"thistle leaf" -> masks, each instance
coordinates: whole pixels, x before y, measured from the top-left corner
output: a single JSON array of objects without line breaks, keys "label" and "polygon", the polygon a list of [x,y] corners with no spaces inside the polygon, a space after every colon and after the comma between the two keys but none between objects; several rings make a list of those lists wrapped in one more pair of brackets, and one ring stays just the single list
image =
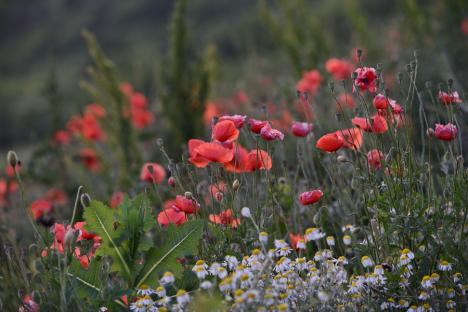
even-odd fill
[{"label": "thistle leaf", "polygon": [[203,221],[192,221],[186,223],[180,227],[176,227],[175,225],[171,225],[165,234],[167,238],[166,243],[160,248],[151,248],[148,252],[146,257],[144,266],[137,281],[136,286],[138,288],[143,284],[147,284],[153,286],[157,285],[157,278],[159,273],[166,271],[171,271],[175,276],[180,277],[184,269],[177,263],[176,259],[190,254],[195,254],[198,248],[199,241],[203,232]]},{"label": "thistle leaf", "polygon": [[84,218],[86,221],[86,230],[93,232],[100,236],[102,239],[101,245],[96,252],[97,255],[108,255],[113,259],[112,263],[111,272],[115,271],[123,273],[128,277],[131,276],[129,267],[123,256],[123,252],[116,241],[121,237],[123,231],[122,227],[114,228],[114,211],[101,202],[93,200],[84,212]]}]

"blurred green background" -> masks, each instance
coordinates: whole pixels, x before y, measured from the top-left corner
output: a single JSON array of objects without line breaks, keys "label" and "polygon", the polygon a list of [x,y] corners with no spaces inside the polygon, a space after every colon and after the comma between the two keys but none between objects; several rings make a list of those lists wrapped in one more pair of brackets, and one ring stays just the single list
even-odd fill
[{"label": "blurred green background", "polygon": [[[224,0],[190,0],[188,4],[188,22],[193,47],[201,50],[209,43],[216,45],[219,65],[212,96],[229,95],[242,88],[250,91],[248,80],[254,76],[266,76],[294,81],[300,71],[316,67],[323,70],[323,63],[329,57],[349,57],[353,47],[363,47],[368,53],[368,62],[380,62],[390,69],[403,68],[415,49],[419,50],[425,79],[434,79],[434,85],[450,77],[455,78],[455,86],[461,92],[466,89],[468,36],[463,32],[462,25],[467,17],[467,0],[440,1],[397,0],[393,1],[373,0],[284,1]],[[75,1],[69,0],[5,0],[0,2],[0,149],[20,149],[46,136],[50,130],[47,98],[44,94],[51,74],[56,76],[59,96],[62,100],[64,118],[90,102],[91,98],[79,88],[79,81],[87,78],[86,67],[90,62],[86,46],[79,32],[84,28],[94,33],[108,56],[115,61],[122,81],[129,81],[151,99],[157,98],[158,76],[168,49],[168,25],[175,0],[100,1],[90,0]],[[302,62],[299,66],[291,60],[294,48]]]}]

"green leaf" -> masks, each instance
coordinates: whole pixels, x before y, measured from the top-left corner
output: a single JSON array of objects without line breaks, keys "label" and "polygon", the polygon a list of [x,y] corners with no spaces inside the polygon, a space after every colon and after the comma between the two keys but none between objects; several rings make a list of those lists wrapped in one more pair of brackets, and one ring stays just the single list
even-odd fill
[{"label": "green leaf", "polygon": [[113,259],[112,263],[111,272],[117,271],[123,273],[129,278],[131,275],[129,267],[123,256],[123,252],[116,241],[121,237],[123,230],[122,226],[114,228],[114,211],[101,202],[93,200],[85,210],[83,215],[86,222],[86,230],[93,232],[100,236],[102,239],[101,245],[96,252],[97,255],[109,256]]},{"label": "green leaf", "polygon": [[160,248],[151,248],[148,252],[146,257],[144,266],[137,281],[136,286],[138,288],[143,284],[147,284],[153,286],[157,285],[158,274],[165,271],[171,271],[175,276],[180,277],[183,271],[181,266],[177,263],[176,259],[191,254],[195,254],[198,248],[198,244],[203,232],[203,221],[189,221],[179,228],[172,224],[165,233],[167,240],[165,244]]}]

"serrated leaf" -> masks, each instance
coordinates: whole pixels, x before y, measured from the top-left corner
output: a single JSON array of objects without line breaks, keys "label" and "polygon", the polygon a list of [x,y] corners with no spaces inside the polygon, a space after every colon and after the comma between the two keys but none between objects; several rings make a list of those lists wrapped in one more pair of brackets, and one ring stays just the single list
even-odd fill
[{"label": "serrated leaf", "polygon": [[67,275],[74,281],[73,284],[75,285],[74,290],[78,296],[83,297],[94,297],[99,293],[102,286],[101,283],[102,281],[100,277],[101,263],[97,259],[93,259],[90,263],[89,267],[86,270],[82,268],[78,260],[73,259],[69,271]]},{"label": "serrated leaf", "polygon": [[113,259],[111,270],[112,272],[117,271],[123,273],[128,277],[131,276],[129,267],[123,256],[123,252],[116,241],[121,237],[123,229],[120,227],[114,228],[114,211],[101,202],[93,200],[85,210],[83,215],[86,222],[85,229],[98,235],[102,238],[101,244],[96,253],[98,255],[109,256]]},{"label": "serrated leaf", "polygon": [[148,252],[146,257],[144,266],[137,281],[136,286],[138,288],[143,284],[147,284],[151,286],[156,286],[158,283],[157,278],[159,273],[166,271],[171,271],[176,277],[180,277],[183,271],[181,266],[177,263],[176,259],[187,255],[188,254],[195,254],[198,248],[199,241],[203,232],[203,221],[189,221],[179,228],[173,225],[169,227],[166,233],[163,234],[167,237],[166,243],[160,248],[151,248]]}]

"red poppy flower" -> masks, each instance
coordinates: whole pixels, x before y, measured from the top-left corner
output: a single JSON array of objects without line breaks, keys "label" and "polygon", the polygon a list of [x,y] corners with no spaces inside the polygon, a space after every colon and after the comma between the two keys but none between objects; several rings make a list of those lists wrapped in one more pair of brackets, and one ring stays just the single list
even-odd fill
[{"label": "red poppy flower", "polygon": [[81,222],[76,222],[73,227],[74,229],[79,231],[79,236],[77,237],[77,241],[84,240],[93,240],[97,238],[99,236],[94,233],[91,233],[85,230],[84,228],[86,224],[86,222],[84,221],[79,221]]},{"label": "red poppy flower", "polygon": [[166,226],[171,223],[173,223],[177,225],[180,225],[186,222],[186,216],[184,212],[172,208],[161,211],[158,215],[157,220],[160,225]]},{"label": "red poppy flower", "polygon": [[228,192],[228,188],[225,182],[221,181],[220,181],[216,183],[211,185],[210,188],[210,192],[212,195],[213,196],[219,192],[223,193],[227,193]]},{"label": "red poppy flower", "polygon": [[230,172],[234,172],[238,173],[251,171],[250,167],[249,158],[249,152],[243,147],[238,144],[236,144],[233,148],[234,157],[233,158],[230,162],[224,164],[224,167],[226,171]]},{"label": "red poppy flower", "polygon": [[241,105],[245,104],[250,101],[250,99],[248,95],[245,91],[239,90],[235,95],[234,93],[233,99],[236,104]]},{"label": "red poppy flower", "polygon": [[267,141],[278,140],[284,140],[284,135],[281,131],[271,128],[268,124],[262,128],[260,132],[260,136],[263,137],[261,138]]},{"label": "red poppy flower", "polygon": [[390,103],[389,104],[389,100],[385,95],[381,94],[377,94],[374,98],[373,100],[373,104],[376,109],[382,110],[386,110]]},{"label": "red poppy flower", "polygon": [[49,190],[48,190],[45,195],[45,199],[46,199],[52,202],[53,204],[58,205],[65,205],[68,201],[68,197],[66,193],[63,190],[59,189],[53,188]]},{"label": "red poppy flower", "polygon": [[[141,170],[140,176],[140,180],[142,181],[159,184],[165,179],[166,175],[165,169],[160,165],[156,163],[148,163],[144,164]],[[152,167],[152,171],[151,172],[150,167]]]},{"label": "red poppy flower", "polygon": [[234,155],[232,150],[227,148],[220,144],[213,142],[208,143],[203,143],[194,148],[194,152],[199,156],[213,162],[224,163],[230,162],[233,158]]},{"label": "red poppy flower", "polygon": [[299,201],[300,201],[302,205],[310,205],[317,202],[322,198],[323,194],[324,193],[320,190],[311,190],[313,191],[309,191],[301,193],[299,197]]},{"label": "red poppy flower", "polygon": [[377,114],[372,117],[372,121],[370,122],[367,118],[361,117],[356,117],[352,119],[352,123],[360,128],[365,131],[368,132],[378,133],[379,134],[384,133],[388,130],[388,126],[387,122],[385,118]]},{"label": "red poppy flower", "polygon": [[82,148],[80,152],[80,157],[84,165],[90,170],[94,172],[95,172],[99,171],[101,167],[96,152],[91,148]]},{"label": "red poppy flower", "polygon": [[64,130],[59,130],[55,132],[54,137],[53,139],[56,144],[60,145],[64,145],[69,144],[71,140],[70,133]]},{"label": "red poppy flower", "polygon": [[348,93],[341,93],[337,98],[337,109],[341,109],[345,107],[352,108],[356,107],[355,106],[355,103],[352,95]]},{"label": "red poppy flower", "polygon": [[184,212],[188,214],[192,214],[197,212],[200,208],[200,204],[198,203],[193,199],[189,199],[184,196],[180,195],[177,195],[174,203],[172,207],[174,209],[176,209]]},{"label": "red poppy flower", "polygon": [[212,101],[211,101],[206,104],[205,109],[203,116],[203,120],[205,125],[207,126],[211,125],[213,118],[220,115],[221,114],[217,103]]},{"label": "red poppy flower", "polygon": [[129,96],[130,98],[134,91],[133,87],[130,83],[126,82],[124,82],[120,84],[120,89],[124,95],[125,94],[128,98]]},{"label": "red poppy flower", "polygon": [[93,114],[89,113],[85,114],[81,120],[81,135],[86,139],[92,141],[101,141],[105,138],[104,133],[99,124],[96,118]]},{"label": "red poppy flower", "polygon": [[349,148],[352,149],[357,150],[362,146],[363,142],[363,138],[361,130],[358,128],[349,128],[347,129],[339,130],[334,133],[341,137],[343,143],[343,147]]},{"label": "red poppy flower", "polygon": [[436,124],[435,130],[434,134],[436,138],[446,141],[450,141],[456,138],[458,133],[458,129],[457,128],[454,124],[450,123],[449,123],[445,125],[441,124]]},{"label": "red poppy flower", "polygon": [[384,155],[380,150],[374,149],[370,151],[369,151],[367,155],[367,158],[369,166],[374,169],[378,169],[381,168],[381,162],[384,157]]},{"label": "red poppy flower", "polygon": [[220,142],[230,142],[234,141],[238,138],[239,134],[239,130],[237,128],[234,122],[230,120],[223,120],[214,125],[214,126],[212,130],[212,140],[214,140]]},{"label": "red poppy flower", "polygon": [[203,157],[197,152],[196,153],[196,148],[205,143],[207,143],[203,141],[198,139],[190,139],[188,143],[189,153],[189,161],[197,167],[199,168],[203,168],[207,166],[210,162],[211,161]]},{"label": "red poppy flower", "polygon": [[317,141],[316,146],[318,148],[327,152],[334,152],[344,146],[344,143],[342,135],[338,135],[335,131],[334,133],[329,133],[324,135]]},{"label": "red poppy flower", "polygon": [[305,240],[303,236],[299,234],[290,233],[289,236],[290,241],[291,243],[291,247],[296,250],[298,249],[298,245],[297,247],[299,241],[304,241],[305,243]]},{"label": "red poppy flower", "polygon": [[131,118],[133,126],[138,129],[143,129],[154,122],[155,118],[153,113],[150,111],[136,107],[132,107],[131,112]]},{"label": "red poppy flower", "polygon": [[219,118],[219,121],[228,120],[233,121],[236,126],[238,129],[242,127],[244,124],[247,116],[243,115],[234,115],[230,116],[228,115],[224,115]]},{"label": "red poppy flower", "polygon": [[323,79],[318,70],[310,70],[312,71],[304,72],[302,78],[296,85],[296,90],[300,92],[301,93],[308,93],[312,96],[314,96],[319,88],[320,84]]},{"label": "red poppy flower", "polygon": [[349,79],[353,70],[352,69],[352,64],[348,61],[335,58],[331,58],[325,63],[325,67],[327,71],[328,72],[332,75],[335,80],[342,80]]},{"label": "red poppy flower", "polygon": [[463,18],[461,22],[460,27],[461,32],[465,35],[468,35],[468,18],[464,17],[466,18]]},{"label": "red poppy flower", "polygon": [[136,93],[131,94],[130,101],[132,108],[146,109],[147,107],[148,102],[146,97],[142,94],[138,92]]},{"label": "red poppy flower", "polygon": [[23,299],[23,305],[19,308],[18,312],[39,312],[40,310],[39,304],[36,303],[30,295],[26,295]]},{"label": "red poppy flower", "polygon": [[258,120],[251,118],[250,118],[248,122],[250,126],[250,131],[257,134],[260,134],[261,129],[269,123],[266,121]]},{"label": "red poppy flower", "polygon": [[459,96],[458,92],[456,91],[449,93],[441,91],[439,91],[438,96],[440,102],[446,105],[452,104],[461,103],[462,101]]},{"label": "red poppy flower", "polygon": [[44,199],[37,199],[31,203],[30,208],[34,218],[36,220],[42,216],[42,215],[47,214],[51,212],[53,208],[52,202],[48,200]]},{"label": "red poppy flower", "polygon": [[311,123],[303,122],[298,122],[294,121],[291,127],[291,130],[294,136],[299,137],[306,137],[312,130],[313,126]]},{"label": "red poppy flower", "polygon": [[90,114],[94,116],[95,118],[100,119],[105,117],[106,115],[106,111],[105,109],[102,105],[95,103],[91,104],[89,104],[85,109],[85,114]]},{"label": "red poppy flower", "polygon": [[114,192],[111,197],[110,203],[110,207],[112,208],[116,208],[117,207],[122,203],[125,193],[123,192]]},{"label": "red poppy flower", "polygon": [[367,90],[372,93],[376,92],[376,88],[375,81],[377,77],[377,74],[375,69],[370,67],[362,67],[356,69],[355,72],[357,76],[354,82],[357,87],[358,87],[360,91],[364,91]]},{"label": "red poppy flower", "polygon": [[249,171],[264,170],[270,170],[272,167],[272,160],[270,156],[266,151],[258,149],[249,152],[248,157],[248,165]]},{"label": "red poppy flower", "polygon": [[233,215],[231,208],[223,211],[219,214],[210,214],[209,216],[209,220],[214,223],[224,225],[230,226],[233,228],[237,228],[240,224],[240,219],[238,218],[234,218]]}]

